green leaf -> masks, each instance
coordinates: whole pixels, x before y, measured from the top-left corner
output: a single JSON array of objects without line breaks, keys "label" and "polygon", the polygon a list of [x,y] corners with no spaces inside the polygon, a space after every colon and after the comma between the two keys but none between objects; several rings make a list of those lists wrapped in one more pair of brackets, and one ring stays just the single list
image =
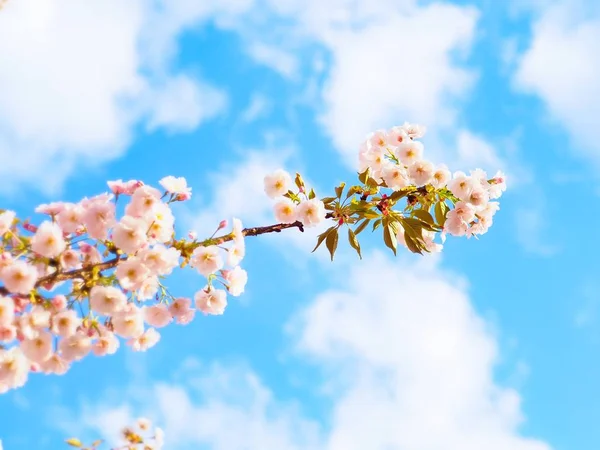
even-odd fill
[{"label": "green leaf", "polygon": [[335,188],[336,195],[338,199],[340,199],[343,192],[344,186],[345,188],[345,184],[343,181],[339,186]]},{"label": "green leaf", "polygon": [[315,247],[312,251],[311,253],[315,252],[317,249],[322,243],[330,232],[336,228],[332,226],[332,227],[329,228],[324,232],[318,236],[318,238],[317,243]]},{"label": "green leaf", "polygon": [[393,231],[392,226],[391,228],[390,223],[386,223],[383,228],[383,233],[384,241],[385,245],[393,251],[394,255],[396,255],[397,241],[396,235]]},{"label": "green leaf", "polygon": [[369,219],[376,219],[380,217],[379,213],[376,212],[372,210],[367,210],[361,213],[362,217]]},{"label": "green leaf", "polygon": [[372,169],[368,168],[363,172],[358,174],[359,181],[360,181],[364,184],[366,184],[368,179],[370,178],[371,170]]},{"label": "green leaf", "polygon": [[390,200],[395,202],[396,201],[406,196],[415,190],[411,187],[407,187],[409,188],[404,188],[400,190],[396,191],[393,192],[389,197]]},{"label": "green leaf", "polygon": [[295,183],[298,188],[298,189],[302,189],[304,186],[304,182],[300,174],[298,173],[296,173],[295,179]]},{"label": "green leaf", "polygon": [[324,197],[324,198],[320,200],[325,204],[328,204],[336,200],[336,197]]},{"label": "green leaf", "polygon": [[422,239],[422,229],[425,224],[421,221],[417,219],[413,218],[401,218],[401,224],[408,235],[415,239]]},{"label": "green leaf", "polygon": [[435,206],[434,211],[435,216],[438,223],[440,227],[444,226],[446,220],[446,216],[449,210],[448,206],[444,200],[440,200]]},{"label": "green leaf", "polygon": [[316,195],[313,188],[312,187],[308,195],[309,200],[313,199],[317,196]]},{"label": "green leaf", "polygon": [[381,224],[382,223],[382,219],[380,219],[376,220],[373,224],[373,228],[372,231],[374,232]]},{"label": "green leaf", "polygon": [[366,218],[368,219],[365,219],[358,225],[354,231],[355,234],[357,235],[363,231],[369,223],[370,221],[370,219]]},{"label": "green leaf", "polygon": [[422,255],[422,247],[423,247],[420,241],[416,239],[415,239],[405,231],[404,235],[406,244],[408,249],[413,253],[417,253]]},{"label": "green leaf", "polygon": [[348,239],[351,246],[355,249],[358,254],[360,259],[362,259],[360,245],[355,234],[352,230],[352,229],[348,228]]},{"label": "green leaf", "polygon": [[330,253],[331,257],[331,261],[333,261],[335,252],[337,248],[338,242],[338,229],[336,228],[328,234],[326,238],[326,246]]},{"label": "green leaf", "polygon": [[70,438],[65,441],[67,444],[73,447],[79,448],[83,447],[83,445],[81,441],[79,439],[75,438]]},{"label": "green leaf", "polygon": [[435,222],[431,214],[425,210],[423,209],[417,209],[412,212],[412,215],[416,217],[422,221],[433,226],[435,226]]}]

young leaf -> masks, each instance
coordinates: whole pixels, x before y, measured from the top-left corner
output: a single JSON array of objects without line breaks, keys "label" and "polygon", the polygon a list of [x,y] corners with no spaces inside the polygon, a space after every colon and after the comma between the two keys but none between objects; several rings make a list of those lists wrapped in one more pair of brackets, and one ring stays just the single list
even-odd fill
[{"label": "young leaf", "polygon": [[372,210],[367,210],[361,213],[364,218],[371,219],[376,219],[380,217],[380,215],[376,212]]},{"label": "young leaf", "polygon": [[360,223],[354,231],[355,234],[357,235],[363,231],[366,227],[370,221],[370,219],[366,218]]},{"label": "young leaf", "polygon": [[372,231],[374,232],[381,224],[382,223],[382,219],[380,219],[376,220],[373,224],[373,228]]},{"label": "young leaf", "polygon": [[336,197],[325,197],[320,200],[325,204],[328,204],[336,200]]},{"label": "young leaf", "polygon": [[324,232],[318,236],[317,244],[316,245],[314,249],[313,249],[311,253],[316,251],[317,249],[322,243],[330,232],[336,228],[334,227],[330,227]]},{"label": "young leaf", "polygon": [[327,235],[326,240],[326,246],[328,249],[330,253],[332,262],[334,258],[334,254],[337,248],[338,242],[338,229],[336,228],[333,230]]},{"label": "young leaf", "polygon": [[372,169],[368,168],[366,170],[358,175],[359,181],[361,181],[361,183],[366,184],[368,179],[369,179],[371,174],[371,170]]},{"label": "young leaf", "polygon": [[440,200],[435,206],[434,211],[435,216],[438,224],[442,227],[444,226],[446,220],[446,216],[449,210],[448,206],[444,200]]},{"label": "young leaf", "polygon": [[340,199],[343,192],[344,186],[345,188],[345,184],[343,181],[339,186],[335,188],[336,195],[338,199]]},{"label": "young leaf", "polygon": [[348,228],[348,239],[351,246],[355,249],[358,254],[360,259],[362,259],[360,245],[355,234],[352,230],[352,229]]},{"label": "young leaf", "polygon": [[405,231],[404,235],[405,237],[405,241],[408,249],[413,253],[423,254],[421,249],[422,245],[421,245],[420,241],[414,238]]},{"label": "young leaf", "polygon": [[313,188],[312,187],[308,195],[309,200],[313,199],[317,196],[316,195]]},{"label": "young leaf", "polygon": [[430,213],[423,209],[417,209],[412,212],[412,215],[416,217],[422,221],[433,226],[436,223]]},{"label": "young leaf", "polygon": [[383,233],[384,241],[385,245],[393,251],[394,255],[396,255],[397,241],[397,239],[395,233],[394,233],[392,228],[389,223],[386,223],[383,228]]},{"label": "young leaf", "polygon": [[79,448],[83,447],[83,445],[81,441],[79,439],[75,438],[70,438],[65,441],[67,444],[73,447]]},{"label": "young leaf", "polygon": [[302,189],[304,186],[304,182],[300,174],[296,172],[295,183],[298,188],[298,189]]}]

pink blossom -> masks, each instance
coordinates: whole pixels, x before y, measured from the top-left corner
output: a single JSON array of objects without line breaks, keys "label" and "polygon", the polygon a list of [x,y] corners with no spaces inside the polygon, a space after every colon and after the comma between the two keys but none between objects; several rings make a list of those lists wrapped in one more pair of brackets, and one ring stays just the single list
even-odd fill
[{"label": "pink blossom", "polygon": [[306,200],[300,203],[297,208],[297,212],[298,220],[306,227],[312,227],[316,226],[325,220],[326,213],[323,202],[317,199],[313,199],[311,200]]},{"label": "pink blossom", "polygon": [[143,181],[135,180],[130,180],[124,183],[121,179],[114,181],[108,181],[107,183],[113,194],[118,195],[132,195],[136,189],[144,185]]},{"label": "pink blossom", "polygon": [[394,127],[388,132],[386,140],[389,145],[393,147],[397,147],[411,140],[405,130],[400,127]]},{"label": "pink blossom", "polygon": [[464,221],[469,223],[475,219],[475,215],[476,211],[473,205],[464,201],[460,201],[455,204],[455,208],[447,213],[447,218],[450,219],[456,218]]},{"label": "pink blossom", "polygon": [[48,332],[42,331],[37,334],[36,338],[26,339],[20,344],[24,355],[31,361],[37,363],[41,363],[47,360],[52,355],[52,335]]},{"label": "pink blossom", "polygon": [[97,285],[92,288],[89,295],[91,309],[101,314],[111,315],[123,309],[127,304],[127,296],[118,288],[111,286],[99,286]]},{"label": "pink blossom", "polygon": [[80,251],[83,256],[83,265],[90,265],[97,264],[102,262],[102,256],[97,248],[89,244],[84,242],[80,242],[79,247]]},{"label": "pink blossom", "polygon": [[85,357],[92,349],[92,342],[90,338],[81,332],[79,332],[66,338],[61,339],[59,343],[59,349],[61,354],[66,361],[78,361]]},{"label": "pink blossom", "polygon": [[154,346],[160,339],[160,333],[153,328],[149,328],[141,335],[136,338],[130,340],[128,343],[134,351],[145,351]]},{"label": "pink blossom", "polygon": [[67,233],[73,233],[83,226],[83,218],[84,210],[82,206],[78,204],[69,203],[65,205],[64,209],[57,216],[57,220],[58,224],[63,231]]},{"label": "pink blossom", "polygon": [[416,124],[412,124],[405,122],[401,127],[408,135],[410,137],[414,139],[416,139],[420,138],[424,136],[426,131],[426,127],[422,125]]},{"label": "pink blossom", "polygon": [[200,246],[193,251],[191,258],[191,265],[198,270],[199,273],[206,277],[219,270],[224,266],[224,263],[220,256],[218,247],[214,245],[209,246]]},{"label": "pink blossom", "polygon": [[147,236],[148,226],[143,219],[130,216],[124,216],[114,228],[112,237],[115,245],[124,252],[133,254],[143,246],[147,241]]},{"label": "pink blossom", "polygon": [[14,326],[10,326],[6,327],[0,327],[0,342],[9,343],[16,339],[17,337],[17,328]]},{"label": "pink blossom", "polygon": [[428,161],[420,160],[421,161],[416,161],[411,164],[408,169],[408,173],[413,183],[418,187],[423,186],[429,183],[433,176],[434,171],[434,167],[432,163]]},{"label": "pink blossom", "polygon": [[139,257],[129,257],[126,261],[119,263],[115,272],[117,278],[122,288],[129,290],[134,290],[139,288],[144,280],[148,277],[150,273],[147,267],[144,265]]},{"label": "pink blossom", "polygon": [[43,373],[48,374],[63,375],[68,371],[69,367],[69,363],[60,355],[54,352],[50,357],[41,364],[41,369]]},{"label": "pink blossom", "polygon": [[62,202],[54,202],[49,204],[42,204],[35,208],[35,213],[46,214],[52,216],[56,216],[65,209],[66,203]]},{"label": "pink blossom", "polygon": [[224,271],[224,278],[227,284],[227,288],[230,293],[234,296],[238,296],[243,293],[248,279],[247,272],[239,266],[235,266],[232,270]]},{"label": "pink blossom", "polygon": [[456,216],[448,217],[444,225],[444,232],[445,232],[454,236],[463,236],[467,234],[468,228],[468,223]]},{"label": "pink blossom", "polygon": [[15,305],[14,300],[10,297],[6,297],[0,296],[0,328],[5,328],[10,327],[13,323],[15,316]]},{"label": "pink blossom", "polygon": [[104,356],[114,354],[118,349],[120,345],[119,341],[115,334],[109,331],[105,331],[102,335],[97,338],[92,347],[93,355],[100,356]]},{"label": "pink blossom", "polygon": [[463,172],[455,172],[453,179],[448,183],[447,187],[452,193],[454,195],[461,200],[467,201],[473,189],[473,182],[472,178],[468,176]]},{"label": "pink blossom", "polygon": [[214,289],[207,287],[198,291],[194,297],[196,308],[205,314],[222,315],[227,305],[227,298],[226,291],[219,289]]},{"label": "pink blossom", "polygon": [[15,217],[15,212],[7,210],[1,213],[0,214],[0,237],[4,236],[4,235],[11,227]]},{"label": "pink blossom", "polygon": [[[370,135],[367,140],[368,144],[370,148],[385,148],[387,144],[390,137],[384,130],[377,130]],[[397,145],[392,137],[390,145]]]},{"label": "pink blossom", "polygon": [[192,194],[191,193],[192,189],[187,186],[187,180],[183,177],[166,176],[159,181],[159,184],[170,194],[174,194],[180,202],[182,201],[190,199]]},{"label": "pink blossom", "polygon": [[147,225],[148,236],[150,237],[149,241],[153,243],[157,242],[164,243],[170,240],[172,236],[175,219],[170,208],[166,203],[160,202],[155,205],[153,209],[142,216]]},{"label": "pink blossom", "polygon": [[63,252],[60,256],[59,260],[62,268],[66,270],[72,270],[76,269],[81,268],[82,265],[80,259],[80,254],[76,250],[70,249]]},{"label": "pink blossom", "polygon": [[68,337],[76,333],[77,329],[81,324],[81,320],[75,310],[64,310],[59,312],[52,317],[52,325],[51,329],[53,333],[59,336],[64,337]]},{"label": "pink blossom", "polygon": [[279,169],[264,177],[264,190],[268,197],[272,198],[276,198],[282,196],[287,193],[291,186],[292,182],[290,175],[286,170]]},{"label": "pink blossom", "polygon": [[296,204],[288,198],[283,198],[277,202],[274,206],[275,219],[281,223],[294,223],[296,220]]},{"label": "pink blossom", "polygon": [[56,295],[51,301],[52,306],[55,312],[56,311],[57,312],[67,307],[67,299],[65,295]]},{"label": "pink blossom", "polygon": [[130,203],[126,206],[125,213],[128,215],[136,217],[140,217],[147,213],[152,211],[156,204],[160,203],[161,193],[156,189],[150,186],[144,185],[135,190],[131,197]]},{"label": "pink blossom", "polygon": [[431,181],[432,186],[436,188],[441,188],[445,187],[451,178],[451,174],[446,165],[442,164],[438,165],[434,171]]},{"label": "pink blossom", "polygon": [[145,279],[142,283],[140,287],[137,291],[137,296],[138,300],[149,300],[153,298],[157,292],[159,288],[159,281],[157,277],[152,276]]},{"label": "pink blossom", "polygon": [[407,171],[404,167],[392,164],[389,164],[384,167],[381,172],[381,177],[389,188],[395,190],[399,190],[406,187],[410,185]]},{"label": "pink blossom", "polygon": [[180,251],[172,247],[168,248],[161,244],[157,244],[150,248],[146,248],[138,252],[137,256],[140,257],[144,265],[149,269],[152,274],[161,275],[167,275],[171,273],[173,269],[179,265],[179,260],[181,256]]},{"label": "pink blossom", "polygon": [[90,237],[94,239],[103,240],[107,238],[109,229],[114,226],[116,222],[115,213],[115,205],[105,198],[100,197],[81,203],[84,204],[83,222]]},{"label": "pink blossom", "polygon": [[423,146],[422,142],[409,140],[399,145],[395,151],[395,155],[400,161],[400,162],[406,166],[409,166],[416,161],[420,160],[422,158],[423,150]]},{"label": "pink blossom", "polygon": [[140,336],[144,331],[144,322],[141,309],[130,303],[126,308],[114,314],[112,318],[112,322],[115,334],[116,334],[124,338],[134,338]]},{"label": "pink blossom", "polygon": [[167,305],[161,303],[151,306],[142,308],[144,319],[147,323],[153,327],[158,328],[164,327],[169,324],[172,320],[172,316]]},{"label": "pink blossom", "polygon": [[66,246],[61,228],[55,223],[49,221],[45,221],[39,226],[37,231],[31,240],[31,247],[33,251],[45,257],[50,258],[56,257],[65,250]]},{"label": "pink blossom", "polygon": [[238,243],[229,248],[227,258],[227,264],[231,266],[236,266],[242,261],[245,256],[245,246],[242,240],[242,244]]},{"label": "pink blossom", "polygon": [[29,362],[19,347],[14,347],[8,350],[0,349],[0,386],[4,385],[9,388],[15,388],[22,387],[27,380],[29,369]]},{"label": "pink blossom", "polygon": [[178,298],[173,301],[169,307],[169,311],[179,324],[187,324],[193,319],[195,312],[191,307],[191,300],[188,298]]}]

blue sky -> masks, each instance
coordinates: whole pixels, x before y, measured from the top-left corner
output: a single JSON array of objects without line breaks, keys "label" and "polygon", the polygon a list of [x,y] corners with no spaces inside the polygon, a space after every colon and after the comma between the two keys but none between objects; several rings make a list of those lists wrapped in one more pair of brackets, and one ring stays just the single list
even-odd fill
[{"label": "blue sky", "polygon": [[[262,176],[278,167],[301,172],[321,196],[329,196],[337,182],[353,180],[358,145],[368,132],[409,121],[426,124],[425,155],[456,170],[505,169],[510,183],[491,231],[479,240],[449,239],[441,256],[388,255],[378,235],[364,239],[362,262],[344,246],[333,264],[323,252],[311,253],[316,231],[249,238],[244,266],[250,277],[245,295],[230,302],[224,316],[198,317],[190,326],[166,328],[158,345],[144,355],[124,349],[108,359],[86,358],[63,377],[32,376],[25,387],[0,397],[0,437],[5,449],[60,449],[66,436],[108,437],[130,418],[147,415],[165,428],[168,449],[249,449],[498,450],[597,449],[600,445],[600,397],[599,245],[588,228],[600,218],[595,208],[600,157],[600,10],[593,1],[565,0],[418,2],[411,0],[307,0],[143,1],[9,0],[0,13],[0,164],[2,205],[28,217],[39,202],[79,199],[106,190],[106,179],[138,178],[155,185],[165,175],[185,176],[193,188],[193,201],[176,209],[178,230],[211,234],[219,220],[239,216],[247,226],[272,224],[271,202],[262,192]],[[205,281],[189,270],[173,276],[169,285],[181,295],[191,296]]]}]

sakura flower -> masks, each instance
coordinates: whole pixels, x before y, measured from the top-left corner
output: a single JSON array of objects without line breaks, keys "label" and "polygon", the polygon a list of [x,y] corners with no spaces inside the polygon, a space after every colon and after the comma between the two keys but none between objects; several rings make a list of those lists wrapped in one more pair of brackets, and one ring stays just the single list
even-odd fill
[{"label": "sakura flower", "polygon": [[16,339],[17,337],[17,328],[14,326],[10,326],[6,327],[0,327],[0,342],[9,343]]},{"label": "sakura flower", "polygon": [[15,217],[15,212],[7,210],[1,213],[0,214],[0,237],[2,237],[11,227]]},{"label": "sakura flower", "polygon": [[487,203],[489,199],[489,193],[485,190],[483,186],[479,185],[473,187],[467,199],[469,202],[479,209],[483,208]]},{"label": "sakura flower", "polygon": [[136,255],[141,258],[143,264],[149,269],[151,273],[158,275],[167,275],[171,273],[173,269],[179,265],[179,259],[181,256],[180,251],[172,247],[168,248],[161,244],[157,244],[150,248],[144,248]]},{"label": "sakura flower", "polygon": [[57,215],[57,220],[58,224],[63,231],[67,233],[73,233],[77,231],[83,225],[83,221],[84,209],[81,205],[69,203],[65,205],[64,209]]},{"label": "sakura flower", "polygon": [[266,194],[271,198],[275,198],[283,195],[288,192],[292,184],[292,181],[289,173],[281,169],[279,169],[269,175],[265,176],[264,181],[264,189]]},{"label": "sakura flower", "polygon": [[61,339],[58,346],[61,354],[66,361],[77,361],[82,359],[92,350],[92,342],[90,338],[79,332],[66,338]]},{"label": "sakura flower", "polygon": [[12,347],[10,350],[0,349],[0,385],[5,385],[9,388],[17,388],[22,386],[25,384],[29,370],[29,363],[22,351],[20,347]]},{"label": "sakura flower", "polygon": [[476,211],[473,205],[464,201],[460,201],[455,204],[455,208],[447,213],[447,218],[450,219],[456,218],[469,223],[475,219],[475,215]]},{"label": "sakura flower", "polygon": [[159,281],[157,277],[154,276],[146,278],[141,284],[141,287],[137,291],[139,301],[140,300],[149,300],[153,298],[157,292],[159,288]]},{"label": "sakura flower", "polygon": [[77,269],[81,267],[80,254],[76,250],[70,249],[65,251],[60,255],[59,260],[61,267],[66,270],[70,270]]},{"label": "sakura flower", "polygon": [[239,264],[245,256],[245,246],[243,242],[234,245],[228,249],[227,260],[227,264],[230,266],[235,266]]},{"label": "sakura flower", "polygon": [[244,244],[244,239],[243,226],[241,220],[238,218],[233,218],[232,223],[232,230],[233,240],[236,245],[240,245]]},{"label": "sakura flower", "polygon": [[489,182],[488,188],[489,194],[491,199],[495,199],[501,197],[502,193],[506,191],[506,177],[504,173],[499,170],[495,175]]},{"label": "sakura flower", "polygon": [[45,221],[39,226],[37,231],[31,240],[31,249],[36,253],[48,258],[53,258],[57,256],[65,250],[66,245],[61,228],[55,223],[49,221]]},{"label": "sakura flower", "polygon": [[194,297],[196,308],[205,314],[222,315],[227,305],[227,295],[224,290],[205,287],[205,288],[197,292]]},{"label": "sakura flower", "polygon": [[147,230],[150,242],[153,243],[157,242],[164,243],[170,240],[173,234],[174,225],[175,219],[169,206],[170,205],[160,202],[155,205],[153,209],[142,216],[147,225]]},{"label": "sakura flower", "polygon": [[49,204],[42,204],[35,208],[35,213],[46,214],[51,216],[55,216],[64,210],[66,204],[63,202],[53,202]]},{"label": "sakura flower", "polygon": [[247,272],[240,267],[236,265],[232,270],[224,271],[224,278],[227,284],[227,288],[230,293],[234,296],[238,296],[243,293],[248,279]]},{"label": "sakura flower", "polygon": [[139,217],[153,210],[156,205],[161,202],[161,192],[151,186],[144,185],[135,190],[135,191],[131,197],[130,203],[126,206],[125,213],[135,217]]},{"label": "sakura flower", "polygon": [[80,242],[79,245],[80,252],[83,257],[83,265],[90,265],[97,264],[102,262],[102,256],[98,250],[98,249],[93,246],[89,244],[84,242]]},{"label": "sakura flower", "polygon": [[445,187],[451,178],[451,174],[446,165],[442,164],[436,167],[432,176],[431,183],[433,187],[437,188],[441,188]]},{"label": "sakura flower", "polygon": [[394,153],[401,163],[409,167],[413,162],[420,160],[422,158],[423,150],[423,146],[422,142],[409,140],[409,141],[403,143],[398,146]]},{"label": "sakura flower", "polygon": [[405,123],[400,127],[408,134],[408,136],[414,139],[416,139],[420,138],[424,136],[426,131],[426,127],[422,125]]},{"label": "sakura flower", "polygon": [[47,360],[52,355],[52,335],[48,332],[42,331],[37,334],[36,338],[26,339],[22,341],[21,346],[23,353],[30,361],[37,363],[41,363]]},{"label": "sakura flower", "polygon": [[0,296],[0,328],[6,328],[11,326],[15,317],[15,305],[14,300],[10,297],[6,297]]},{"label": "sakura flower", "polygon": [[115,274],[122,288],[129,290],[134,290],[139,288],[144,280],[149,276],[149,269],[144,265],[139,257],[131,257],[119,264],[116,269]]},{"label": "sakura flower", "polygon": [[97,285],[92,288],[90,292],[90,303],[91,309],[101,314],[111,315],[123,309],[127,304],[127,296],[119,289],[112,286],[99,286]]},{"label": "sakura flower", "polygon": [[469,197],[473,188],[473,180],[463,172],[455,172],[453,179],[449,182],[447,186],[450,191],[458,198],[462,200],[468,200]]},{"label": "sakura flower", "polygon": [[377,130],[371,134],[371,135],[367,140],[369,147],[373,149],[380,148],[385,148],[388,140],[388,136],[384,130]]},{"label": "sakura flower", "polygon": [[168,176],[163,178],[159,181],[160,185],[170,194],[174,194],[179,201],[184,201],[190,199],[192,194],[191,193],[192,189],[187,186],[187,182],[185,178],[181,177]]},{"label": "sakura flower", "polygon": [[114,354],[118,349],[120,345],[119,341],[115,334],[109,331],[105,331],[97,339],[92,346],[92,351],[94,355],[99,357]]},{"label": "sakura flower", "polygon": [[113,242],[117,247],[126,253],[131,254],[135,253],[138,250],[147,242],[147,233],[148,227],[145,221],[139,218],[125,215],[113,229]]},{"label": "sakura flower", "polygon": [[69,367],[69,363],[60,355],[54,352],[50,357],[41,364],[41,369],[43,373],[48,374],[63,375],[68,371]]},{"label": "sakura flower", "polygon": [[300,222],[306,227],[313,227],[321,223],[325,219],[326,213],[324,205],[322,201],[315,199],[310,200],[306,200],[300,203],[297,208],[297,217]]},{"label": "sakura flower", "polygon": [[179,324],[185,324],[189,323],[194,316],[194,310],[191,309],[191,300],[188,298],[178,298],[173,301],[169,307],[169,311]]},{"label": "sakura flower", "polygon": [[224,266],[224,263],[220,256],[218,247],[213,245],[209,246],[200,246],[193,251],[191,258],[191,265],[198,270],[199,273],[206,277],[219,270]]},{"label": "sakura flower", "polygon": [[160,333],[153,328],[149,328],[141,335],[136,338],[130,340],[128,343],[134,351],[145,351],[154,346],[160,339]]},{"label": "sakura flower", "polygon": [[172,316],[167,305],[161,303],[151,306],[142,308],[142,312],[144,317],[145,322],[152,326],[152,327],[159,328],[163,327],[169,324],[172,320]]},{"label": "sakura flower", "polygon": [[88,235],[93,239],[103,240],[107,238],[108,234],[108,229],[114,226],[116,222],[115,213],[115,206],[108,199],[96,198],[81,203],[84,208],[82,219],[87,231]]},{"label": "sakura flower", "polygon": [[52,317],[52,325],[51,329],[53,333],[59,336],[64,337],[68,337],[76,333],[77,329],[81,324],[81,320],[75,310],[66,310],[59,312]]},{"label": "sakura flower", "polygon": [[382,178],[390,189],[399,190],[406,187],[410,185],[407,172],[405,168],[394,164],[390,164],[383,169],[381,175]]},{"label": "sakura flower", "polygon": [[469,228],[468,223],[461,219],[457,216],[449,216],[446,221],[444,225],[444,232],[454,236],[462,236],[466,235]]},{"label": "sakura flower", "polygon": [[387,143],[393,147],[397,147],[404,143],[410,141],[409,135],[407,133],[402,127],[393,127],[389,132],[387,136]]},{"label": "sakura flower", "polygon": [[128,304],[126,308],[114,314],[112,318],[112,323],[116,334],[124,338],[135,338],[141,335],[144,331],[144,322],[141,309],[133,304]]},{"label": "sakura flower", "polygon": [[278,222],[283,223],[294,223],[296,220],[296,205],[292,200],[285,198],[276,203],[274,206],[275,218]]},{"label": "sakura flower", "polygon": [[434,167],[432,163],[428,161],[420,160],[421,161],[416,161],[410,165],[408,169],[408,173],[413,183],[418,187],[423,186],[429,183],[433,176],[434,171]]}]

